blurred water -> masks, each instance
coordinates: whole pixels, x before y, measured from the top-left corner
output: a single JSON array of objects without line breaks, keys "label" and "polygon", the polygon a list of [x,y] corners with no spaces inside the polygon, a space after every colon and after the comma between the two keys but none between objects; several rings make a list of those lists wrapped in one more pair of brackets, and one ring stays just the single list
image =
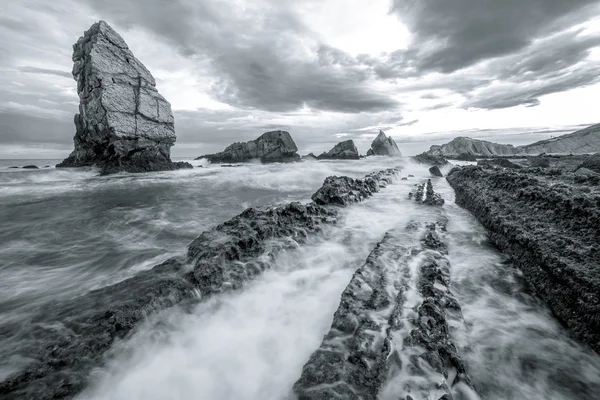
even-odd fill
[{"label": "blurred water", "polygon": [[[200,233],[250,207],[293,201],[307,201],[328,175],[359,176],[398,164],[392,160],[377,157],[356,161],[316,162],[276,165],[251,164],[230,168],[193,161],[198,169],[101,177],[92,169],[9,169],[5,161],[0,168],[0,321],[17,320],[50,300],[76,296],[90,290],[122,280],[171,257],[184,254],[187,245]],[[92,384],[80,399],[281,399],[287,397],[303,366],[328,329],[340,295],[353,273],[388,229],[404,225],[411,219],[431,220],[434,211],[407,201],[409,188],[429,175],[425,168],[407,163],[402,175],[414,174],[413,178],[393,184],[365,202],[346,209],[340,223],[296,249],[281,254],[269,270],[240,292],[216,297],[189,310],[169,309],[150,319],[132,338],[113,349],[113,357],[107,366],[93,372]],[[454,333],[477,387],[487,399],[595,399],[594,393],[600,393],[600,358],[571,340],[542,304],[529,294],[518,271],[505,263],[501,255],[487,243],[484,230],[469,214],[454,204],[452,190],[442,178],[434,181],[434,186],[445,196],[454,288],[465,313],[466,326]],[[0,379],[12,369],[11,361],[0,361]]]}]

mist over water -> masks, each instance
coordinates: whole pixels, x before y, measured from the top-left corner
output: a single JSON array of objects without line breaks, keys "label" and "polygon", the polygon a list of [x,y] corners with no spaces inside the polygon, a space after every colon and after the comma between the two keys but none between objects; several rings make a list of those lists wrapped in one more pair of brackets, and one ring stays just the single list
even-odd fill
[{"label": "mist over water", "polygon": [[[51,168],[36,170],[9,169],[0,162],[0,327],[6,321],[24,321],[36,309],[56,299],[75,297],[88,291],[126,279],[173,256],[184,255],[187,246],[197,235],[250,207],[294,201],[306,202],[328,175],[358,176],[397,165],[393,160],[376,157],[357,161],[321,162],[269,165],[250,164],[231,168],[209,165],[191,170],[99,177],[93,169],[62,170]],[[426,168],[406,163],[401,176],[416,175],[406,181],[397,181],[368,200],[345,209],[341,221],[297,248],[279,254],[269,269],[241,291],[212,297],[209,301],[167,309],[148,319],[129,339],[114,345],[106,365],[93,371],[90,386],[78,399],[286,399],[304,364],[327,332],[343,291],[353,274],[387,230],[404,227],[411,220],[430,221],[440,212],[408,201],[409,188],[429,176]],[[522,276],[487,241],[484,230],[471,215],[454,204],[454,193],[443,178],[432,181],[445,200],[453,290],[462,306],[465,322],[452,333],[476,387],[485,399],[596,399],[600,389],[600,357],[569,339],[566,332],[527,288]],[[13,355],[20,339],[0,337],[0,380],[26,362]]]}]

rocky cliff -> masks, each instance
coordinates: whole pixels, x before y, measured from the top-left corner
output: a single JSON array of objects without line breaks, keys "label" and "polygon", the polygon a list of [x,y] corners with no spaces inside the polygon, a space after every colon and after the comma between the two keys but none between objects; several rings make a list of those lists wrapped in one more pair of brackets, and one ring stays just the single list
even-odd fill
[{"label": "rocky cliff", "polygon": [[252,141],[235,143],[227,147],[224,151],[214,154],[205,155],[197,158],[198,159],[205,158],[214,163],[225,162],[225,163],[240,162],[245,162],[256,159],[264,163],[277,162],[288,162],[299,161],[300,157],[297,153],[298,149],[289,132],[280,130],[267,132],[262,135],[258,138]]},{"label": "rocky cliff", "polygon": [[458,137],[443,145],[435,145],[430,147],[430,150],[424,153],[425,155],[449,157],[454,159],[463,158],[468,155],[483,156],[537,155],[542,153],[551,154],[582,154],[600,152],[600,123],[572,133],[549,139],[536,142],[528,145],[518,146],[499,144],[487,141],[465,137]]},{"label": "rocky cliff", "polygon": [[169,102],[157,92],[153,76],[146,68],[132,53],[120,35],[116,32],[103,20],[91,26],[73,47],[73,75],[77,83],[77,91],[80,99],[79,112],[75,117],[76,133],[74,139],[75,148],[71,155],[56,167],[101,166],[103,174],[122,171],[137,172],[191,168],[189,163],[173,163],[170,158],[170,149],[175,143],[174,119]]},{"label": "rocky cliff", "polygon": [[332,149],[327,152],[325,152],[318,156],[318,159],[359,159],[358,151],[352,139],[337,143]]},{"label": "rocky cliff", "polygon": [[402,156],[401,152],[395,142],[391,137],[387,137],[384,132],[380,130],[378,135],[373,141],[370,148],[367,153],[367,156],[375,155],[388,156],[394,156],[398,157]]}]

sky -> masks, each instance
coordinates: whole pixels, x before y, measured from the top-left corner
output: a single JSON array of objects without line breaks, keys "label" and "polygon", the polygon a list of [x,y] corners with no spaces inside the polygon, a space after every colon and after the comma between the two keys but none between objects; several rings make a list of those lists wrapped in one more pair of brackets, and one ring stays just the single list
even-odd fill
[{"label": "sky", "polygon": [[178,143],[172,148],[172,157],[190,157],[215,152],[234,142],[252,140],[267,130],[289,130],[302,153],[326,151],[340,140],[353,139],[362,154],[366,152],[380,128],[394,138],[405,155],[415,154],[460,135],[513,144],[526,144],[599,122],[600,76],[600,2],[592,0],[161,0],[3,0],[0,4],[0,158],[64,158],[72,151],[78,98],[72,74],[72,45],[94,22],[103,19],[123,37],[134,54],[154,75],[159,92],[172,104]]}]

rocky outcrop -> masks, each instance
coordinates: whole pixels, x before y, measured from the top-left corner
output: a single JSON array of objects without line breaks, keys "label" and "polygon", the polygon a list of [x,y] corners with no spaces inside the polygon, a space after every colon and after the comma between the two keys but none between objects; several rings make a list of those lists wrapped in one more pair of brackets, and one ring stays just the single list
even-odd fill
[{"label": "rocky outcrop", "polygon": [[507,168],[516,169],[520,169],[521,167],[507,159],[500,158],[497,158],[493,159],[489,159],[479,160],[476,164],[480,166],[495,167]]},{"label": "rocky outcrop", "polygon": [[409,199],[414,199],[418,203],[427,205],[442,206],[445,202],[441,195],[435,192],[432,184],[429,178],[425,184],[419,184],[415,185],[411,191],[408,196]]},{"label": "rocky outcrop", "polygon": [[334,176],[326,178],[324,184],[317,192],[312,195],[311,199],[318,205],[335,205],[344,206],[348,204],[364,200],[380,190],[379,189],[386,186],[393,181],[397,174],[398,169],[389,169],[380,172],[369,174],[363,179],[355,179],[344,176],[340,177]]},{"label": "rocky outcrop", "polygon": [[[301,378],[294,384],[294,391],[300,400],[327,399],[359,399],[396,398],[404,400],[421,398],[436,399],[450,399],[452,395],[475,396],[466,398],[478,399],[467,376],[465,365],[451,341],[449,319],[462,320],[461,310],[450,289],[449,266],[446,247],[437,231],[445,231],[445,222],[423,226],[412,222],[406,229],[389,231],[368,257],[365,264],[356,271],[341,297],[340,304],[334,315],[332,324],[321,345],[312,355],[303,368]],[[416,270],[410,267],[416,263]]]},{"label": "rocky outcrop", "polygon": [[102,175],[121,171],[138,172],[192,168],[190,164],[181,162],[175,163],[170,160],[170,148],[174,145],[176,138],[174,127],[174,120],[169,102],[157,92],[153,76],[146,68],[132,53],[120,35],[116,32],[103,20],[91,26],[73,47],[73,75],[77,83],[77,91],[80,99],[79,112],[75,117],[76,133],[74,139],[75,149],[68,158],[56,166],[58,167],[100,166]]},{"label": "rocky outcrop", "polygon": [[497,156],[531,155],[548,154],[582,154],[595,153],[600,151],[600,123],[572,133],[549,139],[536,142],[528,145],[518,146],[499,144],[487,141],[465,137],[458,137],[443,145],[433,145],[426,154],[433,156],[441,156],[454,159],[464,158],[465,155],[484,156],[484,157]]},{"label": "rocky outcrop", "polygon": [[199,159],[204,158],[213,163],[228,163],[247,162],[253,160],[259,160],[263,163],[284,162],[292,162],[299,161],[300,157],[297,153],[298,149],[289,132],[280,130],[267,132],[254,140],[242,143],[241,142],[235,143],[229,146],[223,151],[219,153],[206,155],[196,158]]},{"label": "rocky outcrop", "polygon": [[373,141],[370,148],[367,153],[367,156],[377,155],[384,156],[391,156],[398,157],[402,156],[402,155],[398,147],[393,138],[386,136],[384,132],[380,130],[378,135]]},{"label": "rocky outcrop", "polygon": [[443,156],[439,155],[434,155],[426,152],[418,155],[411,158],[418,163],[423,164],[441,167],[446,165],[450,162]]},{"label": "rocky outcrop", "polygon": [[[337,220],[339,203],[320,196],[320,204],[312,203],[306,204],[292,203],[276,207],[250,208],[237,216],[201,234],[189,245],[186,257],[174,258],[117,284],[93,291],[76,298],[51,304],[30,317],[30,324],[2,323],[0,331],[6,340],[28,338],[29,345],[17,348],[13,356],[32,360],[28,366],[0,383],[0,398],[7,400],[26,398],[40,400],[71,398],[85,387],[91,369],[102,364],[106,353],[116,341],[127,338],[139,323],[158,311],[185,301],[202,301],[215,294],[238,289],[271,266],[274,257],[280,249],[292,248]],[[387,170],[348,183],[344,177],[326,180],[320,191],[344,204],[360,201],[376,192],[394,177],[397,170]],[[366,190],[364,181],[368,181],[369,189],[360,196],[355,193]],[[347,185],[336,184],[342,179]]]},{"label": "rocky outcrop", "polygon": [[431,167],[430,166],[429,171],[432,176],[439,177],[443,177],[443,175],[438,166],[436,165],[435,165]]},{"label": "rocky outcrop", "polygon": [[318,159],[337,159],[346,160],[350,159],[354,160],[359,159],[358,151],[352,139],[341,142],[337,144],[329,151],[325,152],[318,156]]},{"label": "rocky outcrop", "polygon": [[562,168],[491,169],[473,166],[452,169],[447,179],[456,192],[456,203],[472,212],[488,230],[490,239],[502,251],[511,257],[515,265],[520,268],[531,287],[549,306],[552,311],[576,337],[600,353],[600,232],[600,176],[580,176]]}]

